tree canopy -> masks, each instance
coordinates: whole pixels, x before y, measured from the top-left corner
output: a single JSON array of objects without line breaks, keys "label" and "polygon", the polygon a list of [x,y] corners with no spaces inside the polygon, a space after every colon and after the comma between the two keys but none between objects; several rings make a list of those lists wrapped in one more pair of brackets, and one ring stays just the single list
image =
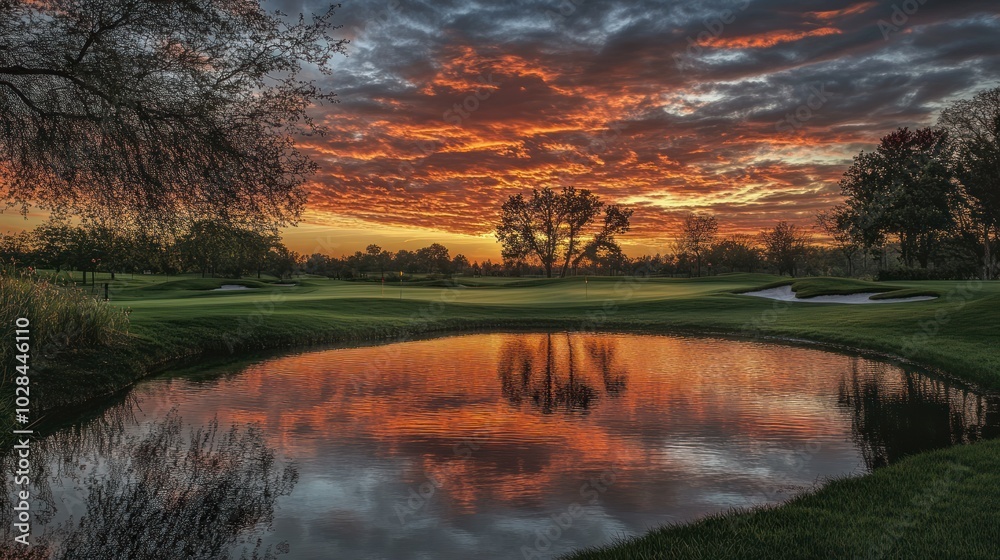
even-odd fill
[{"label": "tree canopy", "polygon": [[1000,87],[979,94],[970,100],[958,101],[942,113],[941,123],[948,132],[955,151],[956,172],[968,193],[976,200],[978,212],[994,227],[1000,223]]},{"label": "tree canopy", "polygon": [[345,41],[331,38],[333,9],[306,19],[265,12],[257,2],[242,0],[0,0],[0,199],[25,211],[31,204],[83,214],[112,213],[121,218],[162,221],[182,217],[210,216],[221,220],[289,223],[297,217],[304,201],[303,182],[316,167],[294,144],[295,136],[323,132],[306,111],[312,104],[335,99],[314,80],[328,71],[327,62],[344,49]]},{"label": "tree canopy", "polygon": [[1000,88],[995,88],[979,94],[969,100],[958,101],[942,113],[940,123],[948,132],[952,142],[956,176],[962,184],[966,195],[971,200],[973,209],[982,225],[983,231],[984,262],[985,278],[993,278],[990,231],[1000,227]]},{"label": "tree canopy", "polygon": [[685,218],[682,228],[681,246],[695,255],[697,266],[697,275],[701,277],[701,264],[702,256],[706,249],[712,245],[718,231],[718,223],[715,216],[691,214]]},{"label": "tree canopy", "polygon": [[804,255],[807,248],[807,239],[803,232],[796,226],[785,221],[781,221],[772,228],[762,231],[760,237],[767,260],[777,268],[778,274],[782,275],[786,272],[795,277],[797,266],[797,261]]},{"label": "tree canopy", "polygon": [[908,267],[917,262],[925,269],[940,232],[950,227],[955,221],[954,211],[960,204],[948,161],[947,132],[928,128],[911,131],[904,127],[883,137],[876,151],[858,155],[840,183],[842,191],[845,196],[849,222],[860,245],[869,250],[878,249],[884,244],[886,236],[892,235],[898,237],[902,259]]},{"label": "tree canopy", "polygon": [[514,262],[535,259],[542,265],[548,277],[552,276],[553,268],[562,260],[560,276],[565,276],[568,270],[587,256],[594,257],[602,252],[621,252],[614,237],[629,230],[633,210],[616,205],[607,205],[587,189],[563,188],[560,193],[546,187],[533,190],[530,197],[519,194],[510,196],[501,208],[501,219],[496,228],[496,237],[502,246],[502,255],[505,261]]}]

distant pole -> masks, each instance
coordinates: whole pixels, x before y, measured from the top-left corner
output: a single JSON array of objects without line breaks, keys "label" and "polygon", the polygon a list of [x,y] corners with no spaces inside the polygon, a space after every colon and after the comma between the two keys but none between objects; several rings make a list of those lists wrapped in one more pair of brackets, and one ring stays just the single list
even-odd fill
[{"label": "distant pole", "polygon": [[585,300],[589,298],[589,280],[587,276],[585,274]]},{"label": "distant pole", "polygon": [[104,283],[104,298],[105,302],[110,300],[109,295],[109,283]]},{"label": "distant pole", "polygon": [[400,287],[399,295],[399,299],[402,300],[402,294],[403,292],[402,287],[403,275],[403,271],[400,271],[399,283]]}]

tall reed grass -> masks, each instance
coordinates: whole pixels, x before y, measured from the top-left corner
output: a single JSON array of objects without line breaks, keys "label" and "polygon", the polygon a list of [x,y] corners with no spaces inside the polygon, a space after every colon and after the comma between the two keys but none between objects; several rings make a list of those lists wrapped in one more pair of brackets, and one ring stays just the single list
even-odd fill
[{"label": "tall reed grass", "polygon": [[17,367],[15,341],[15,320],[23,317],[29,320],[30,339],[29,366],[35,366],[58,355],[82,349],[97,349],[110,346],[126,334],[129,325],[128,311],[113,306],[71,285],[63,285],[38,276],[31,270],[17,270],[7,267],[0,270],[0,393],[0,426],[6,426],[10,421],[14,396],[13,383]]}]

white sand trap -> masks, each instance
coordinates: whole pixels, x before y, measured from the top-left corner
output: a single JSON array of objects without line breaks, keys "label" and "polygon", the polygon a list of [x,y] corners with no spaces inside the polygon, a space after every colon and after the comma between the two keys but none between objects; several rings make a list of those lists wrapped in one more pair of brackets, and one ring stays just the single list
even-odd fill
[{"label": "white sand trap", "polygon": [[243,285],[239,285],[225,284],[211,291],[228,291],[247,290],[254,289]]},{"label": "white sand trap", "polygon": [[293,287],[297,286],[297,284],[289,283],[275,283],[271,285],[273,286],[280,287]]},{"label": "white sand trap", "polygon": [[805,298],[797,298],[790,285],[744,293],[743,295],[786,301],[817,303],[862,304],[880,304],[924,301],[938,299],[933,296],[919,296],[904,298],[882,299],[869,299],[877,293],[860,293],[848,295],[828,295]]}]

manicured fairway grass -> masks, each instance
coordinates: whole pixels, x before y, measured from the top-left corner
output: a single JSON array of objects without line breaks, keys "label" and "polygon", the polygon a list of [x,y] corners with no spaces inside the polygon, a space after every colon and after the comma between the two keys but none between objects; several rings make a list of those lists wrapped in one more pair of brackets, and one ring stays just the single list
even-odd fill
[{"label": "manicured fairway grass", "polygon": [[[1000,283],[962,282],[898,282],[878,284],[832,279],[797,280],[793,286],[799,296],[884,291],[886,296],[928,294],[941,296],[933,301],[876,305],[846,305],[775,301],[736,294],[787,280],[767,275],[742,274],[698,279],[573,278],[558,280],[459,279],[455,284],[440,280],[408,283],[348,282],[324,279],[297,279],[294,287],[273,286],[273,281],[121,276],[114,284],[112,302],[131,309],[131,343],[109,350],[77,353],[70,363],[39,372],[40,402],[65,406],[122,389],[138,378],[186,357],[199,359],[314,343],[366,340],[403,340],[422,335],[472,329],[548,329],[707,333],[757,337],[775,337],[835,344],[904,357],[989,388],[1000,390]],[[1000,547],[1000,443],[988,442],[918,455],[866,477],[835,482],[776,509],[713,517],[695,524],[666,529],[604,551],[587,553],[577,558],[911,558],[934,557],[995,558]],[[255,289],[222,293],[211,289],[238,282]]]},{"label": "manicured fairway grass", "polygon": [[455,286],[420,286],[313,279],[296,280],[295,287],[277,287],[249,279],[242,282],[255,290],[224,292],[210,290],[234,280],[192,278],[167,280],[145,277],[122,282],[112,295],[115,304],[132,308],[132,332],[145,352],[151,352],[157,361],[201,350],[224,353],[297,344],[380,338],[388,340],[425,333],[477,328],[568,328],[590,330],[702,331],[750,336],[775,336],[846,345],[903,356],[989,387],[1000,388],[1000,353],[993,349],[1000,337],[1000,283],[962,282],[897,282],[887,285],[832,279],[796,280],[797,293],[812,295],[905,289],[902,294],[939,294],[938,300],[871,306],[779,302],[735,294],[775,282],[776,276],[743,274],[696,279],[571,278],[560,280],[502,280],[458,279]]}]

